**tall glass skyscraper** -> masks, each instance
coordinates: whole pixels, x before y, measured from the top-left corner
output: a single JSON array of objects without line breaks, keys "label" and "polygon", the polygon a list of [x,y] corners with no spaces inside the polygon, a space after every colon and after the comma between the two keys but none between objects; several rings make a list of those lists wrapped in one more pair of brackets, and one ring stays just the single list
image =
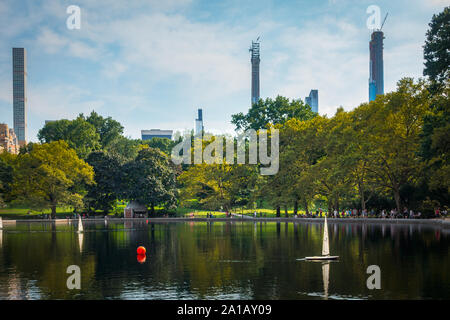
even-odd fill
[{"label": "tall glass skyscraper", "polygon": [[195,135],[197,136],[203,134],[204,128],[203,124],[202,109],[198,109],[198,117],[199,118],[195,119]]},{"label": "tall glass skyscraper", "polygon": [[314,89],[312,91],[311,89],[309,96],[305,98],[305,103],[310,106],[312,111],[316,113],[318,113],[318,90]]},{"label": "tall glass skyscraper", "polygon": [[12,48],[13,66],[13,123],[14,131],[17,137],[20,146],[26,144],[26,133],[27,129],[26,112],[27,99],[26,94],[26,80],[27,76],[26,59],[26,52],[24,48]]},{"label": "tall glass skyscraper", "polygon": [[374,31],[371,36],[371,40],[369,44],[370,52],[370,64],[369,93],[369,101],[375,100],[377,95],[384,95],[384,81],[383,58],[383,43],[384,35],[382,31]]},{"label": "tall glass skyscraper", "polygon": [[260,44],[257,39],[256,43],[252,41],[252,45],[249,51],[251,54],[252,76],[251,81],[251,103],[252,105],[258,102],[260,98]]}]

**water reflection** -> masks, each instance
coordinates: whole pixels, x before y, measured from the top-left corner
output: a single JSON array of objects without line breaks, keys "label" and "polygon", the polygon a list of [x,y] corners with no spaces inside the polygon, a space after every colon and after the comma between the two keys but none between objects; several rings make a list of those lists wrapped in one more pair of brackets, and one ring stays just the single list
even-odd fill
[{"label": "water reflection", "polygon": [[79,233],[77,234],[78,238],[79,250],[81,254],[83,250],[83,245],[84,235],[83,233]]},{"label": "water reflection", "polygon": [[326,263],[322,263],[322,272],[324,291],[324,295],[326,300],[328,300],[328,295],[329,277],[329,273],[330,263],[328,262],[324,262]]},{"label": "water reflection", "polygon": [[[94,299],[117,298],[155,299],[269,299],[364,298],[389,299],[450,298],[450,281],[445,271],[450,267],[448,252],[449,232],[428,226],[346,223],[329,222],[330,244],[335,254],[342,257],[339,263],[333,263],[330,277],[330,263],[321,264],[298,261],[312,252],[321,252],[323,223],[219,222],[159,223],[136,221],[126,221],[122,223],[101,221],[97,223],[84,221],[84,233],[77,233],[77,224],[19,223],[0,232],[0,299]],[[66,289],[66,267],[72,264],[79,265],[82,271],[82,290],[77,292]],[[382,271],[382,290],[371,291],[366,288],[366,267],[372,264],[378,264]],[[146,246],[149,259],[136,257],[136,248],[140,245]]]}]

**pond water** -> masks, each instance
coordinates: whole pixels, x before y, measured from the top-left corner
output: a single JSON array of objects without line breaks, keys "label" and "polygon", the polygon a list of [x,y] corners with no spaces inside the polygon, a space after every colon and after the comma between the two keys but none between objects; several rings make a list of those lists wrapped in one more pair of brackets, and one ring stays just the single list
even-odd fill
[{"label": "pond water", "polygon": [[[5,225],[0,234],[0,299],[450,299],[449,229],[416,224],[384,224],[329,222],[330,254],[340,256],[340,261],[327,264],[303,261],[304,256],[321,255],[323,225],[319,223],[233,222],[186,222],[154,223],[142,221],[112,223],[84,222],[84,234],[76,233],[77,223],[59,224],[32,222],[18,222],[14,225]],[[66,268],[71,265],[78,265],[81,271],[81,289],[68,290],[66,283],[69,275]],[[379,266],[381,274],[381,289],[368,290],[366,283],[368,276],[367,267],[371,265]],[[136,248],[142,244],[148,250],[145,259],[136,257]]]}]

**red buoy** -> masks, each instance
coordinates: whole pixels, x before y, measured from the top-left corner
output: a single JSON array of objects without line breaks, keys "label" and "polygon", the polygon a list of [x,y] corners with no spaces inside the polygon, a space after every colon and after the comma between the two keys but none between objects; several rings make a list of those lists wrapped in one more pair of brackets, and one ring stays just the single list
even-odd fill
[{"label": "red buoy", "polygon": [[145,255],[146,253],[146,248],[142,246],[139,246],[137,249],[137,254],[140,255]]}]

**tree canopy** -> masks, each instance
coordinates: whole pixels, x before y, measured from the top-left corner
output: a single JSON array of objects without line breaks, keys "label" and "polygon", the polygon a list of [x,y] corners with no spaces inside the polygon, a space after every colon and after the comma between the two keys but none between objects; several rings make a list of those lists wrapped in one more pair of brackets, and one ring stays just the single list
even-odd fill
[{"label": "tree canopy", "polygon": [[287,98],[281,96],[277,96],[274,100],[270,98],[266,98],[265,100],[261,99],[256,103],[252,105],[247,114],[240,113],[232,115],[232,124],[234,124],[237,130],[243,130],[252,129],[257,130],[265,128],[269,124],[274,125],[284,123],[287,119],[296,118],[300,120],[308,120],[313,118],[316,114],[312,112],[310,106],[306,105],[300,100],[290,100]]},{"label": "tree canopy", "polygon": [[424,75],[429,77],[434,86],[441,86],[444,82],[450,78],[450,6],[444,8],[441,13],[433,15],[431,22],[429,24],[429,29],[426,34],[426,39],[424,47],[424,53],[425,65],[423,73]]},{"label": "tree canopy", "polygon": [[26,204],[33,208],[44,209],[51,209],[53,218],[56,216],[56,206],[71,206],[81,208],[83,205],[82,200],[84,193],[84,185],[94,184],[94,172],[91,166],[78,157],[75,150],[71,149],[65,141],[55,141],[50,143],[40,144],[35,144],[32,151],[28,153],[18,155],[16,159],[16,164],[14,168],[14,179],[12,185],[12,194],[15,202]]}]

